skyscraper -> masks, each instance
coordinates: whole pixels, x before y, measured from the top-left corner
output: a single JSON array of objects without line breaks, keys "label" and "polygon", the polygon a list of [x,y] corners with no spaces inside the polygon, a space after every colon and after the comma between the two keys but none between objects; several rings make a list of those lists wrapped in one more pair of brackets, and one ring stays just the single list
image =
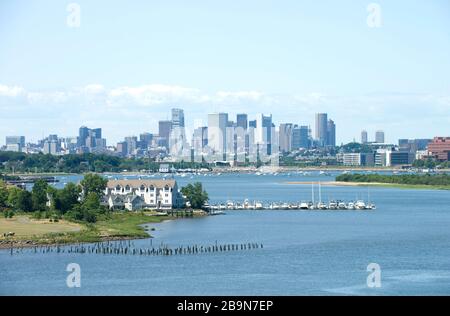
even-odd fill
[{"label": "skyscraper", "polygon": [[168,139],[170,135],[170,132],[172,128],[172,121],[164,120],[166,121],[159,121],[159,136]]},{"label": "skyscraper", "polygon": [[326,146],[328,143],[327,139],[328,133],[328,120],[327,113],[317,113],[315,119],[315,137],[318,142],[320,146]]},{"label": "skyscraper", "polygon": [[237,114],[236,121],[237,123],[237,127],[240,127],[246,130],[248,126],[248,118],[247,114]]},{"label": "skyscraper", "polygon": [[183,109],[174,108],[173,110],[172,108],[172,128],[177,127],[185,127],[184,113]]},{"label": "skyscraper", "polygon": [[361,133],[361,143],[364,144],[368,143],[368,134],[366,130],[363,130]]},{"label": "skyscraper", "polygon": [[106,140],[102,138],[102,129],[100,128],[91,129],[85,126],[79,127],[78,147],[86,147],[85,150],[92,151],[93,148],[101,147],[105,147],[106,145]]},{"label": "skyscraper", "polygon": [[293,125],[292,123],[291,123],[281,123],[279,127],[279,141],[280,151],[283,152],[290,152],[292,148]]},{"label": "skyscraper", "polygon": [[261,147],[266,147],[266,152],[269,156],[272,152],[271,148],[272,142],[272,132],[273,128],[272,119],[272,115],[268,116],[266,116],[263,114],[258,114],[257,117],[256,121],[255,138],[255,142]]},{"label": "skyscraper", "polygon": [[215,154],[226,154],[226,130],[228,122],[228,113],[215,113],[213,114],[208,114],[208,145]]},{"label": "skyscraper", "polygon": [[309,148],[309,127],[307,126],[300,126],[296,125],[293,127],[292,140],[292,149],[295,150],[302,148],[306,149]]},{"label": "skyscraper", "polygon": [[86,146],[86,139],[89,135],[89,128],[85,126],[81,126],[79,129],[78,146],[81,147]]},{"label": "skyscraper", "polygon": [[327,141],[326,145],[328,146],[335,147],[336,145],[336,126],[333,120],[329,119],[327,123]]},{"label": "skyscraper", "polygon": [[375,138],[375,142],[378,143],[385,143],[385,136],[384,131],[380,130],[378,130],[377,132],[376,130]]}]

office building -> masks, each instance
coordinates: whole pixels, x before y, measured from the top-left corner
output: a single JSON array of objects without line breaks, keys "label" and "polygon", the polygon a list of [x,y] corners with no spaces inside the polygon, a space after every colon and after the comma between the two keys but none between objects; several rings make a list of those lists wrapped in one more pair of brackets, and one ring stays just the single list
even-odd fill
[{"label": "office building", "polygon": [[237,114],[236,120],[236,124],[238,128],[239,127],[245,130],[247,130],[248,126],[248,115],[246,114]]},{"label": "office building", "polygon": [[442,161],[449,161],[450,149],[450,137],[435,137],[432,142],[429,143],[427,148],[431,155],[435,157],[437,160]]},{"label": "office building", "polygon": [[227,152],[226,145],[226,130],[228,123],[228,113],[215,113],[213,114],[208,114],[208,127],[207,131],[208,135],[208,147],[212,150],[213,154],[217,154],[222,155]]},{"label": "office building", "polygon": [[293,128],[294,127],[292,123],[281,123],[279,127],[279,141],[280,151],[284,153],[290,152],[292,149]]},{"label": "office building", "polygon": [[327,123],[327,141],[326,145],[328,146],[335,147],[336,145],[336,126],[333,120],[329,119]]},{"label": "office building", "polygon": [[375,163],[375,157],[374,153],[344,153],[342,158],[343,160],[343,164],[346,166],[373,166]]},{"label": "office building", "polygon": [[255,138],[255,142],[259,147],[259,148],[264,150],[260,152],[265,152],[266,154],[271,155],[272,149],[271,147],[273,142],[272,141],[273,129],[272,119],[272,115],[266,116],[263,114],[258,114],[256,119]]},{"label": "office building", "polygon": [[184,110],[175,108],[171,110],[172,118],[172,128],[179,127],[185,128],[185,125]]},{"label": "office building", "polygon": [[159,124],[159,129],[158,136],[160,137],[161,145],[165,147],[168,147],[169,145],[169,141],[170,135],[172,128],[172,121],[166,120],[162,121],[159,121],[158,126]]},{"label": "office building", "polygon": [[320,146],[326,146],[328,143],[327,139],[328,133],[328,118],[326,113],[317,113],[315,117],[315,138],[319,145]]},{"label": "office building", "polygon": [[361,133],[361,144],[367,144],[368,142],[368,134],[366,130],[363,130]]},{"label": "office building", "polygon": [[6,136],[5,140],[6,146],[6,150],[9,151],[21,152],[25,147],[25,137],[23,136]]},{"label": "office building", "polygon": [[385,143],[385,136],[384,131],[380,130],[378,130],[377,132],[376,130],[375,137],[375,142],[378,143]]},{"label": "office building", "polygon": [[127,142],[123,141],[124,142],[118,142],[117,145],[116,151],[120,156],[124,157],[128,155]]},{"label": "office building", "polygon": [[399,139],[398,144],[400,150],[405,151],[413,152],[426,150],[428,145],[428,144],[432,142],[432,139]]}]

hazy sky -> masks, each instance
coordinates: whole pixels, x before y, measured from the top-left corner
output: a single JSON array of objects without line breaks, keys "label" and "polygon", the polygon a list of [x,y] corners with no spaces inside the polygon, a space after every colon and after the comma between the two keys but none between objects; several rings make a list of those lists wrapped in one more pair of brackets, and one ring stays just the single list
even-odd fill
[{"label": "hazy sky", "polygon": [[[371,1],[355,0],[292,0],[227,0],[101,1],[97,0],[73,1],[81,8],[78,28],[72,10],[67,7],[71,1],[29,0],[0,0],[0,144],[4,144],[5,135],[24,135],[32,142],[53,132],[61,136],[76,136],[80,125],[103,128],[109,145],[129,135],[137,135],[142,132],[157,132],[157,121],[169,117],[171,107],[183,108],[189,128],[206,122],[208,112],[225,111],[234,116],[238,112],[273,114],[274,123],[289,122],[312,126],[315,112],[327,112],[337,125],[337,143],[359,139],[361,129],[367,129],[371,139],[377,129],[385,129],[387,141],[396,142],[398,138],[429,138],[437,135],[450,136],[450,0],[376,1],[382,11],[367,11]],[[372,27],[377,16],[381,16],[379,27]]]}]

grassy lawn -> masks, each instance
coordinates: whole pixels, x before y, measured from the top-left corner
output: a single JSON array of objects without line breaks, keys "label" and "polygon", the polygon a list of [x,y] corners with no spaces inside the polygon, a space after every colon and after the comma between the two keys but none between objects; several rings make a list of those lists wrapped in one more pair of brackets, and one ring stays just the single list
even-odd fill
[{"label": "grassy lawn", "polygon": [[96,222],[95,227],[99,233],[102,237],[114,236],[119,237],[119,236],[128,237],[148,237],[148,235],[140,225],[148,223],[158,223],[170,217],[166,216],[148,216],[153,213],[113,213],[109,219]]},{"label": "grassy lawn", "polygon": [[82,228],[82,226],[78,224],[62,220],[58,222],[51,222],[48,220],[38,220],[30,219],[29,216],[23,215],[19,215],[21,216],[16,216],[10,219],[0,218],[0,238],[3,238],[3,233],[14,232],[16,236],[21,237],[41,236],[47,234],[54,233],[79,232]]},{"label": "grassy lawn", "polygon": [[[31,242],[38,245],[51,244],[58,244],[88,242],[98,242],[104,240],[138,238],[150,237],[140,225],[148,223],[158,223],[172,217],[166,216],[152,216],[154,213],[137,213],[125,212],[123,213],[112,213],[109,218],[97,221],[95,224],[88,224],[74,223],[62,220],[56,223],[52,223],[47,220],[36,220],[32,219],[27,215],[18,215],[11,219],[0,218],[0,241],[7,241],[6,246],[11,242],[18,246],[23,245],[24,241]],[[3,233],[9,232],[15,232],[15,237],[3,237]]]}]

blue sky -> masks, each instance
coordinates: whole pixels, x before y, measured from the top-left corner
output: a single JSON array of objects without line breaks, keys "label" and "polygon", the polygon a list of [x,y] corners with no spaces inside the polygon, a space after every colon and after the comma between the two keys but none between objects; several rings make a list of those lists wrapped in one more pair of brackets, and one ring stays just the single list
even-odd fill
[{"label": "blue sky", "polygon": [[205,122],[210,111],[248,112],[251,116],[259,112],[272,113],[276,123],[287,122],[313,125],[314,112],[327,112],[336,122],[338,143],[358,138],[361,129],[367,129],[371,135],[378,129],[385,130],[388,141],[396,142],[398,138],[423,138],[450,134],[450,2],[446,0],[373,1],[381,5],[382,27],[372,29],[367,23],[369,1],[354,0],[332,1],[269,1],[265,0],[189,1],[73,1],[81,6],[81,26],[73,29],[67,25],[67,6],[71,1],[14,1],[2,0],[0,6],[0,144],[4,144],[4,136],[19,134],[32,141],[53,132],[65,137],[76,135],[78,127],[83,124],[102,127],[110,144],[128,135],[138,134],[145,131],[156,132],[157,121],[168,117],[171,106],[184,108],[189,128]]}]

